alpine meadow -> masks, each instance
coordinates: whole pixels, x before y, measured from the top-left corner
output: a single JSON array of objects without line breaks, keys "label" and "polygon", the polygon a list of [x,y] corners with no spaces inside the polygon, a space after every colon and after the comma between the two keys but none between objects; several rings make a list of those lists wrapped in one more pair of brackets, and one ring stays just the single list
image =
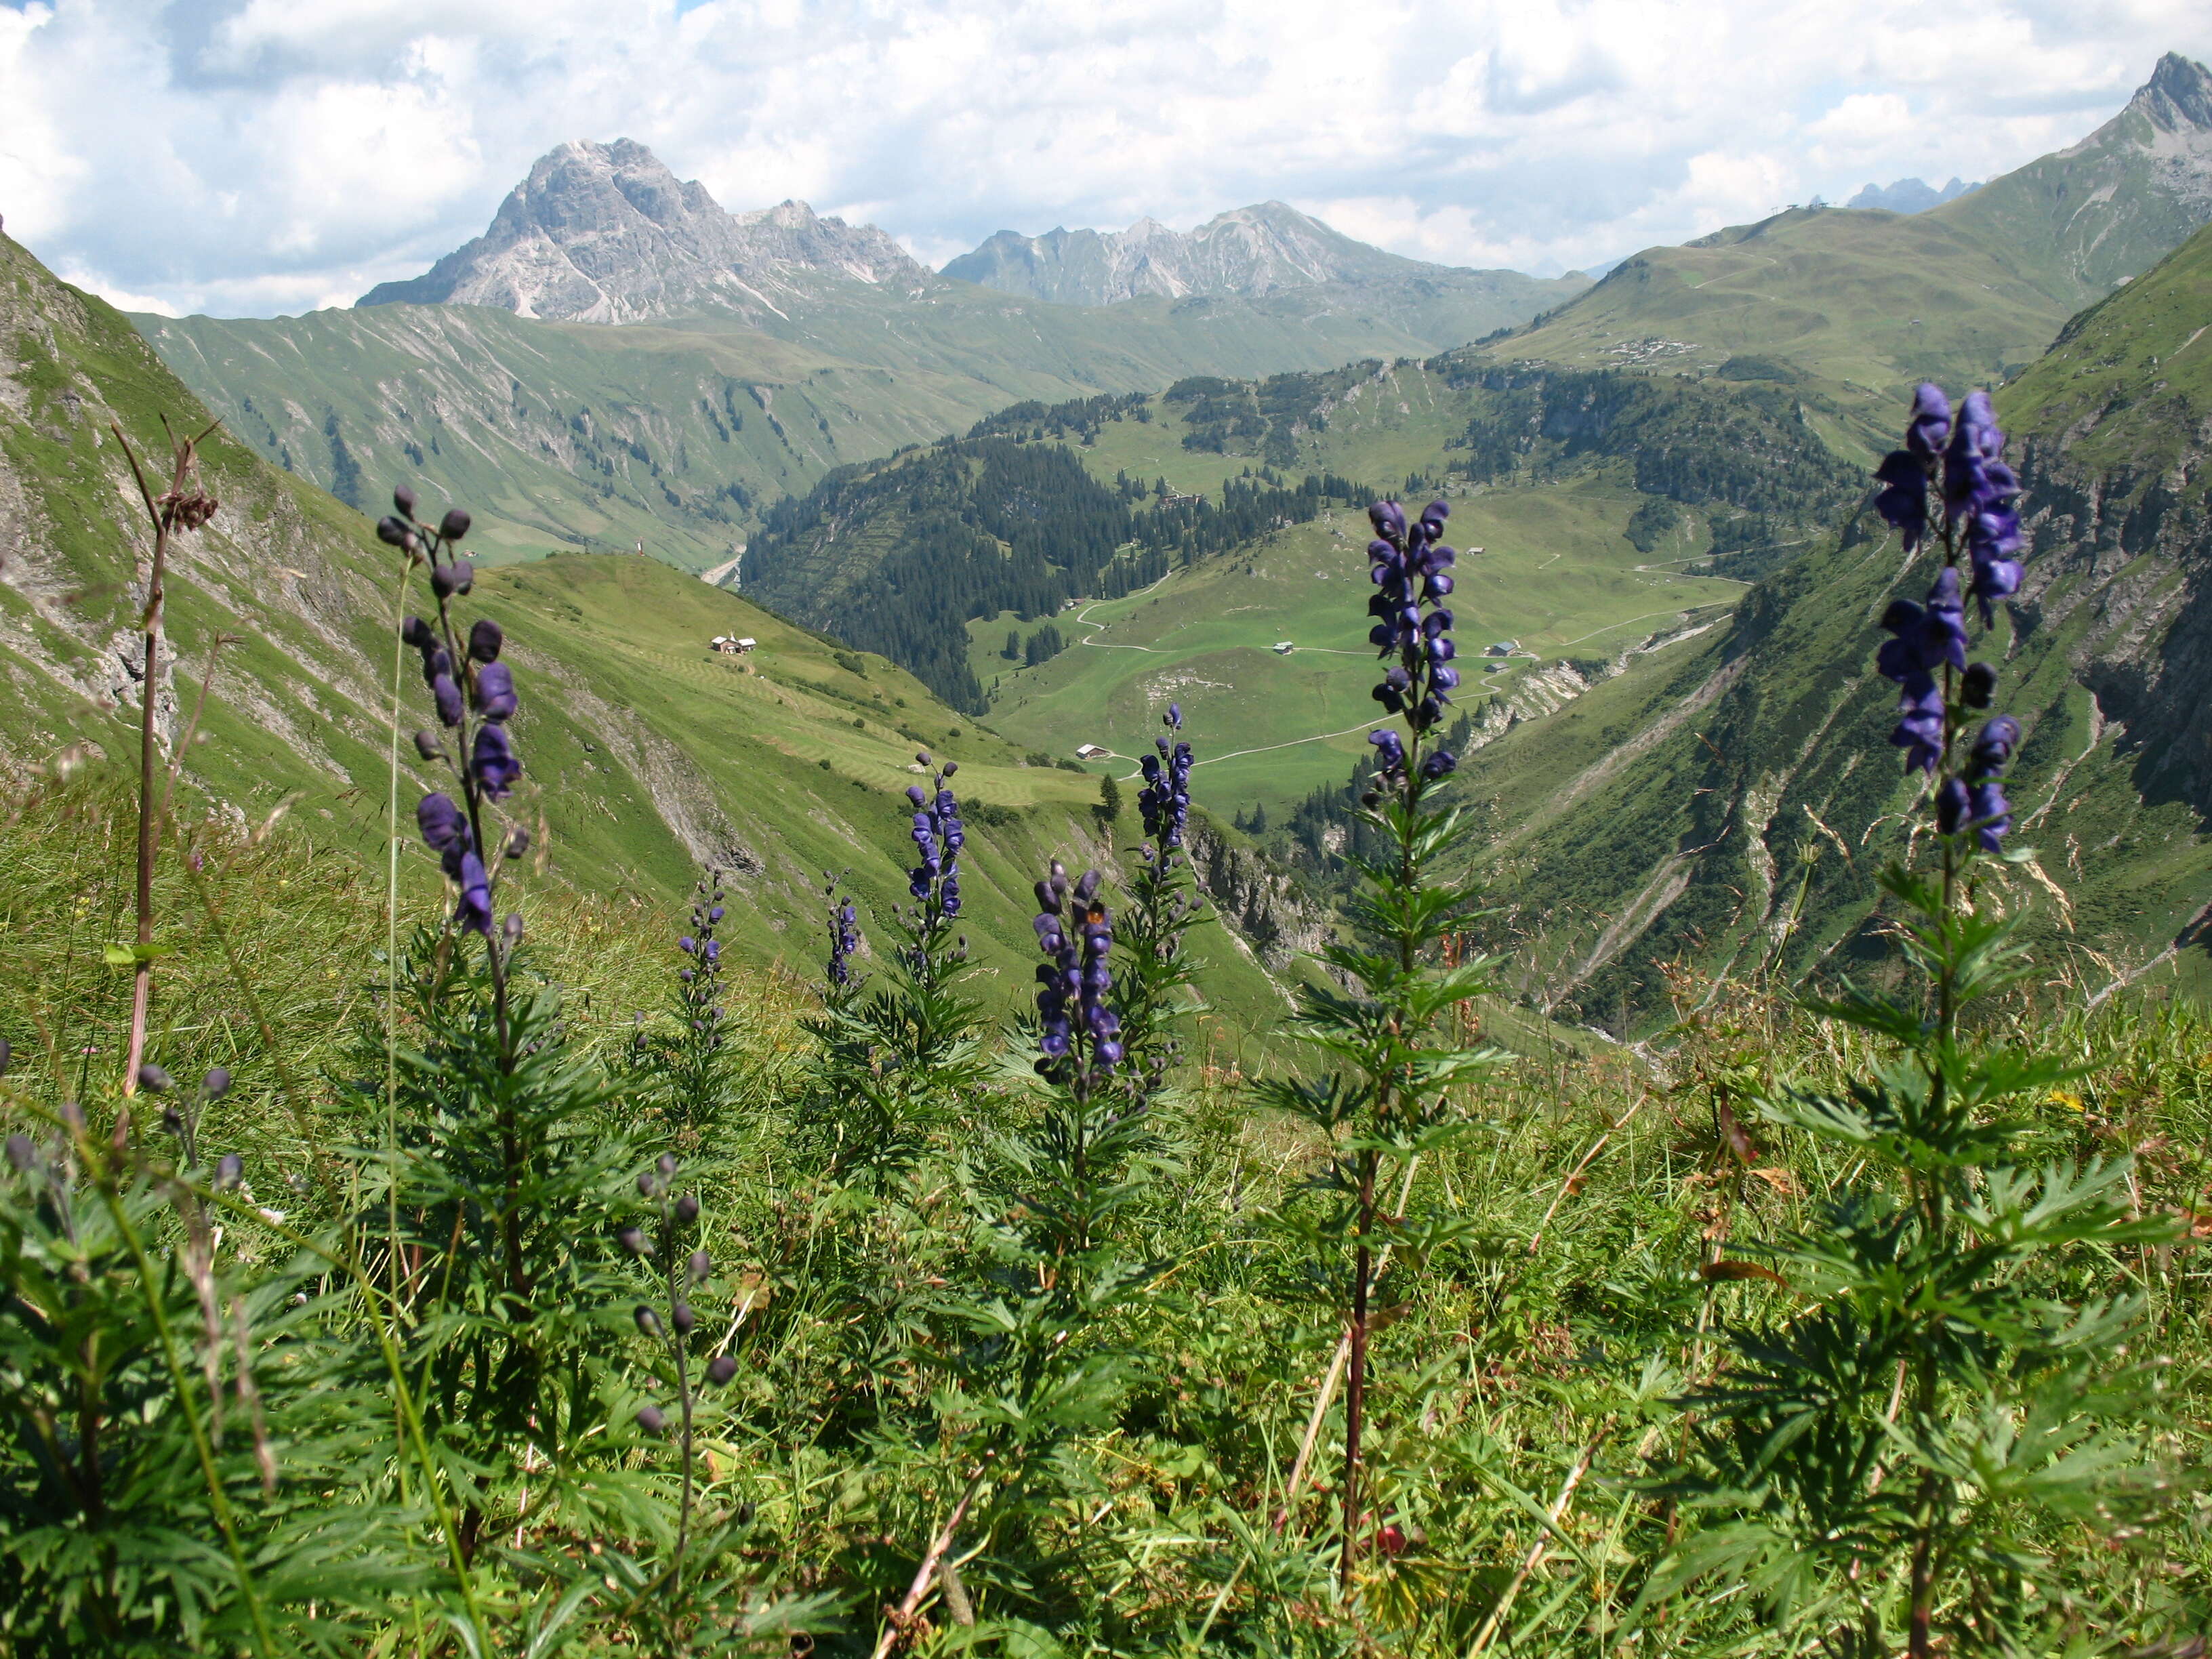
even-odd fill
[{"label": "alpine meadow", "polygon": [[[2118,110],[2021,80],[1955,165],[1595,262],[1431,259],[1450,218],[1426,198],[1455,119],[1409,91],[1387,178],[1262,123],[1226,173],[1165,81],[1126,167],[1159,202],[1125,229],[1003,229],[1024,98],[1082,53],[1006,50],[989,103],[914,115],[863,93],[920,12],[838,49],[853,96],[718,112],[712,191],[675,173],[695,90],[617,50],[580,64],[564,21],[520,46],[481,17],[420,27],[240,9],[161,28],[179,86],[277,120],[337,179],[343,99],[300,101],[315,52],[387,52],[380,97],[567,75],[574,132],[624,110],[648,137],[498,137],[490,102],[440,155],[539,156],[458,246],[398,225],[306,315],[167,315],[206,244],[147,218],[170,288],[94,278],[94,162],[52,150],[0,257],[0,1659],[538,1659],[737,1654],[1197,1659],[2204,1659],[2211,1630],[2212,1049],[2212,70],[2167,51]],[[1534,249],[1541,186],[1640,234],[1656,194],[1620,149],[1611,172],[1451,186],[1511,195]],[[713,0],[665,20],[697,76],[798,49]],[[730,181],[789,175],[929,228],[897,238],[848,207],[728,207]],[[1593,33],[1573,61],[1643,145],[1668,131]],[[1757,130],[1840,180],[1850,122],[1784,112]],[[259,281],[338,245],[312,216],[234,256]],[[913,179],[994,122],[957,213]],[[82,0],[0,28],[0,87],[34,40],[110,3]],[[1543,123],[1551,96],[1455,72],[1449,94]],[[1107,210],[1047,135],[1031,156],[1090,225]],[[2050,118],[2065,146],[2003,170],[1974,164]],[[195,140],[163,152],[164,190],[210,161]],[[1838,105],[1917,110],[1928,81]],[[1688,168],[1712,201],[1758,167]]]}]

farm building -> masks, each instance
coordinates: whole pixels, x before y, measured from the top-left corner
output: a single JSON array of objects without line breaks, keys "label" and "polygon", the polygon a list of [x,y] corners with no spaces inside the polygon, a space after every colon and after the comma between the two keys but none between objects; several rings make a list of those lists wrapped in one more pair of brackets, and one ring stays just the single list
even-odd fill
[{"label": "farm building", "polygon": [[710,648],[716,653],[725,654],[744,654],[750,653],[757,646],[755,638],[717,635],[710,641]]},{"label": "farm building", "polygon": [[1277,654],[1290,655],[1294,648],[1294,641],[1285,640],[1275,643],[1272,648]]},{"label": "farm building", "polygon": [[1090,760],[1106,757],[1111,752],[1103,746],[1093,744],[1087,743],[1077,745],[1074,756],[1080,760]]}]

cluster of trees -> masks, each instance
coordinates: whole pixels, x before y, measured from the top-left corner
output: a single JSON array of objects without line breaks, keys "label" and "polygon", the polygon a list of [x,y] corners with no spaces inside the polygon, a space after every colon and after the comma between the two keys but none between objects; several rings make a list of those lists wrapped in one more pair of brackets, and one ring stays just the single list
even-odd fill
[{"label": "cluster of trees", "polygon": [[[1638,490],[1679,505],[1704,508],[1711,518],[1717,570],[1748,580],[1763,574],[1808,526],[1837,522],[1865,492],[1863,470],[1834,453],[1813,428],[1796,395],[1779,383],[1736,377],[1726,386],[1616,371],[1571,371],[1516,365],[1468,368],[1457,383],[1476,395],[1478,410],[1452,446],[1472,481],[1556,477],[1597,462],[1626,462]],[[1675,519],[1656,507],[1631,526],[1631,541],[1647,552],[1675,527]]]},{"label": "cluster of trees", "polygon": [[[891,657],[954,706],[981,713],[986,699],[968,660],[967,623],[1010,611],[1027,620],[1053,617],[1075,598],[1117,598],[1160,580],[1173,568],[1247,543],[1269,531],[1313,520],[1330,503],[1363,504],[1373,492],[1334,473],[1310,474],[1294,484],[1271,470],[1227,483],[1219,502],[1098,481],[1066,447],[990,438],[944,441],[872,470],[838,469],[805,495],[777,503],[746,554],[747,594],[854,645]],[[864,570],[859,562],[880,550],[880,559]]]}]

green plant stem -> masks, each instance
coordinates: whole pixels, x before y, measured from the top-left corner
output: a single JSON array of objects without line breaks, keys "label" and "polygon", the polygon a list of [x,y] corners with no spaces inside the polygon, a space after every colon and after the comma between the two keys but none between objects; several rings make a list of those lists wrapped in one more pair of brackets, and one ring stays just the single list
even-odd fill
[{"label": "green plant stem", "polygon": [[[175,1397],[186,1422],[215,1514],[256,1632],[257,1644],[266,1659],[277,1659],[277,1650],[236,1531],[234,1518],[215,1462],[212,1448],[198,1412],[191,1401],[185,1373],[177,1356],[173,1335],[161,1301],[153,1265],[109,1178],[104,1176],[94,1182],[113,1224],[132,1256],[148,1310],[162,1346],[163,1358]],[[80,1154],[89,1160],[99,1156],[88,1142],[80,1141]]]}]

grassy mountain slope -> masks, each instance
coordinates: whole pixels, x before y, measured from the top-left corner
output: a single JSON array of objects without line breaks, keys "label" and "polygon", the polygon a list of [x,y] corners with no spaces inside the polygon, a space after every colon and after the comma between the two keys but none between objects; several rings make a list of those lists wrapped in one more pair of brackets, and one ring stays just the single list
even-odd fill
[{"label": "grassy mountain slope", "polygon": [[[1346,776],[1373,714],[1363,507],[1372,494],[1449,490],[1457,544],[1486,550],[1461,568],[1459,636],[1470,656],[1468,712],[1486,738],[1512,721],[1540,719],[1648,650],[1671,647],[1728,608],[1744,588],[1737,568],[1760,569],[1810,538],[1804,525],[1860,495],[1860,476],[1827,451],[1799,399],[1769,384],[1543,371],[1502,375],[1476,354],[1454,353],[1421,363],[1366,363],[1250,383],[1193,378],[1154,398],[1014,406],[978,424],[967,439],[840,474],[774,514],[746,565],[746,592],[809,623],[898,657],[945,691],[953,668],[1017,742],[1062,756],[1091,743],[1127,757],[1141,752],[1165,703],[1178,698],[1206,735],[1206,795],[1224,811],[1282,808]],[[1007,450],[1064,457],[1056,483],[1005,465]],[[1030,646],[1048,619],[1066,648],[1038,662]],[[1130,760],[1107,758],[1098,767],[1127,775]],[[1486,660],[1483,647],[1510,641],[1510,653]]]},{"label": "grassy mountain slope", "polygon": [[[819,872],[850,868],[857,893],[878,909],[903,896],[907,786],[916,745],[960,759],[971,817],[969,935],[1009,1000],[1028,975],[1028,882],[1048,855],[1104,861],[1117,856],[1091,812],[1097,786],[1088,777],[1024,765],[1014,749],[945,708],[891,664],[847,653],[653,560],[569,554],[486,573],[477,599],[507,625],[524,708],[511,728],[528,772],[512,808],[543,832],[526,884],[574,887],[621,903],[668,907],[704,863],[723,865],[752,920],[732,941],[746,956],[811,963],[817,951]],[[189,753],[183,797],[260,819],[281,805],[324,836],[368,854],[383,845],[396,568],[360,516],[221,435],[205,450],[205,478],[223,507],[208,530],[183,538],[169,577],[169,647],[182,661],[158,690],[157,715],[171,742],[180,741],[208,682],[204,713]],[[159,437],[158,414],[190,422],[204,413],[119,313],[53,279],[19,246],[0,239],[0,663],[10,695],[0,722],[0,763],[16,774],[92,745],[118,763],[135,757],[138,690],[129,670],[147,550],[109,419],[143,443]],[[1217,1000],[1247,1013],[1281,1004],[1242,946],[1213,934]],[[409,834],[404,860],[411,891],[427,905],[436,878]],[[718,632],[754,635],[760,648],[742,661],[709,656],[706,641]],[[405,753],[402,811],[435,778]],[[410,672],[402,722],[411,730],[426,712]]]},{"label": "grassy mountain slope", "polygon": [[1844,446],[1881,444],[1888,404],[1899,389],[1927,377],[1953,384],[1999,380],[2038,358],[2070,314],[2152,265],[2212,216],[2212,71],[2170,53],[2123,112],[2086,139],[1921,215],[1815,207],[1793,210],[1674,248],[1650,248],[1622,263],[1586,295],[1491,347],[1498,359],[1703,374],[1725,369],[1730,358],[1778,360],[1850,416],[1831,434]]},{"label": "grassy mountain slope", "polygon": [[483,501],[485,544],[514,556],[557,547],[629,548],[641,539],[648,553],[693,570],[725,563],[776,497],[805,489],[830,469],[945,434],[1015,401],[1156,389],[1191,373],[1243,375],[1331,365],[1359,356],[1425,354],[1522,319],[1583,286],[1563,279],[1505,294],[1410,284],[1393,297],[1348,284],[1321,284],[1258,298],[1142,299],[1109,307],[1063,307],[946,281],[910,294],[817,276],[789,314],[720,315],[632,326],[539,322],[483,307],[385,306],[271,319],[137,319],[171,368],[263,455],[346,498],[404,469],[440,491]]},{"label": "grassy mountain slope", "polygon": [[[1878,615],[1891,596],[1924,588],[1932,564],[1925,554],[1908,568],[1887,529],[1868,514],[1747,594],[1730,630],[1638,686],[1621,685],[1607,753],[1577,749],[1571,721],[1522,729],[1474,758],[1467,787],[1499,815],[1492,864],[1542,934],[1541,975],[1591,1018],[1632,1023],[1663,1007],[1662,963],[1679,957],[1710,968],[1770,961],[1793,980],[1877,953],[1866,930],[1878,864],[1899,852],[1898,815],[1914,796],[1887,742],[1895,691],[1871,672]],[[2064,909],[2028,879],[2016,884],[2041,906],[2039,923],[2094,982],[2150,966],[2204,978],[2199,931],[2212,898],[2212,602],[2204,577],[2212,532],[2203,458],[2212,438],[2212,376],[2190,356],[2212,316],[2212,231],[2201,232],[2150,273],[2075,321],[2050,356],[2000,395],[1999,413],[2014,434],[2033,538],[2023,592],[2004,611],[1986,653],[2002,663],[2000,702],[2027,732],[2013,789],[2018,842],[2041,848],[2041,867],[2069,896]]]}]

